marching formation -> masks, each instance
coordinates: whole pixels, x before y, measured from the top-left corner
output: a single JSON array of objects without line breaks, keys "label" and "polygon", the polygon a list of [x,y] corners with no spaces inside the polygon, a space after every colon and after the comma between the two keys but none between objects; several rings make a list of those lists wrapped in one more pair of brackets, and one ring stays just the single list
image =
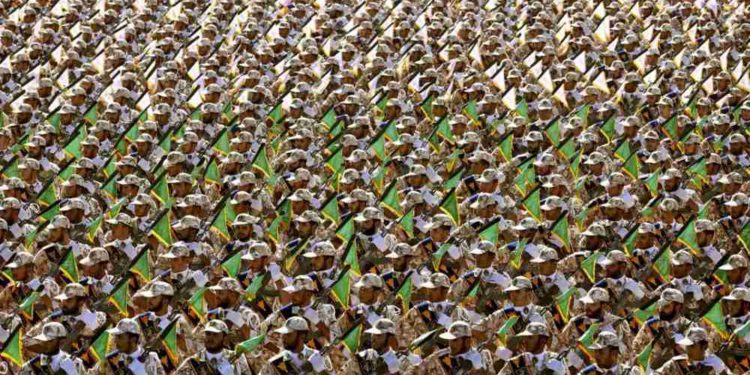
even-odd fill
[{"label": "marching formation", "polygon": [[741,374],[750,372],[750,53],[750,0],[341,0],[0,0],[0,374],[618,374]]}]

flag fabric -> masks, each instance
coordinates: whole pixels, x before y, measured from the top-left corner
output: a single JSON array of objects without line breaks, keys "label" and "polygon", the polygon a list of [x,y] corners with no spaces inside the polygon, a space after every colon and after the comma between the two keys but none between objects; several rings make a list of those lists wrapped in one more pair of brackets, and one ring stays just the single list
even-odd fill
[{"label": "flag fabric", "polygon": [[337,281],[333,284],[331,288],[331,292],[333,299],[337,301],[341,306],[344,310],[349,307],[350,295],[350,286],[351,282],[350,271],[346,269],[339,277]]},{"label": "flag fabric", "polygon": [[525,196],[530,188],[532,188],[536,183],[536,174],[533,165],[534,156],[530,158],[520,164],[518,168],[518,173],[514,180],[514,184],[516,188],[521,194]]},{"label": "flag fabric", "polygon": [[128,283],[129,279],[130,278],[126,277],[117,284],[109,296],[108,300],[123,316],[128,317],[128,303],[129,299],[128,292]]},{"label": "flag fabric", "polygon": [[225,127],[227,128],[223,129],[212,145],[212,150],[222,155],[226,156],[230,152],[229,127]]},{"label": "flag fabric", "polygon": [[406,312],[410,310],[410,305],[412,289],[412,279],[411,274],[408,274],[398,289],[395,294],[397,298],[401,300],[402,304],[402,312]]},{"label": "flag fabric", "polygon": [[167,354],[168,358],[175,368],[179,365],[178,355],[177,338],[177,324],[178,319],[176,317],[160,334],[162,344]]},{"label": "flag fabric", "polygon": [[439,206],[441,211],[448,215],[456,226],[460,226],[460,218],[458,204],[456,194],[456,188],[453,188],[443,199]]},{"label": "flag fabric", "polygon": [[342,167],[344,158],[343,155],[343,147],[339,147],[326,161],[325,165],[330,171],[334,172],[339,171]]},{"label": "flag fabric", "polygon": [[221,210],[218,213],[214,218],[210,226],[210,230],[218,235],[226,241],[230,241],[231,237],[229,230],[229,228],[235,219],[236,215],[232,206],[229,202],[228,199],[224,199]]},{"label": "flag fabric", "polygon": [[345,252],[344,259],[344,265],[350,266],[350,269],[353,274],[358,277],[361,276],[361,271],[358,258],[357,242],[355,237],[352,237],[348,242]]},{"label": "flag fabric", "polygon": [[650,359],[653,348],[653,342],[651,342],[637,355],[637,361],[638,365],[644,372],[648,372],[650,365]]},{"label": "flag fabric", "polygon": [[34,305],[41,295],[40,291],[34,291],[19,304],[18,310],[22,317],[27,321],[33,321],[34,317]]},{"label": "flag fabric", "polygon": [[443,257],[453,245],[452,243],[448,242],[446,242],[441,245],[435,253],[433,253],[432,258],[433,269],[437,271],[440,267],[439,267]]},{"label": "flag fabric", "polygon": [[252,281],[248,286],[245,291],[245,299],[251,301],[255,299],[259,296],[264,285],[265,285],[269,275],[267,271],[263,273],[255,276]]},{"label": "flag fabric", "polygon": [[88,353],[92,355],[97,363],[99,363],[105,360],[106,356],[109,352],[109,348],[110,334],[107,329],[103,329],[93,340],[91,344],[88,349]]},{"label": "flag fabric", "polygon": [[266,334],[262,334],[257,336],[256,336],[249,339],[240,343],[235,346],[235,352],[244,354],[247,353],[251,353],[265,342]]},{"label": "flag fabric", "polygon": [[692,217],[684,225],[680,232],[679,236],[677,237],[677,241],[681,243],[687,247],[693,254],[698,255],[702,254],[701,248],[697,241],[697,235],[695,225],[696,217]]},{"label": "flag fabric", "polygon": [[398,194],[398,190],[396,184],[397,180],[394,180],[389,186],[381,198],[380,202],[380,206],[387,210],[397,217],[401,217],[403,214],[400,204]]},{"label": "flag fabric", "polygon": [[350,352],[350,353],[354,354],[358,353],[360,344],[363,327],[362,323],[358,323],[345,334],[342,340],[342,342]]},{"label": "flag fabric", "polygon": [[165,212],[159,219],[148,234],[155,236],[164,246],[169,247],[173,244],[172,233],[172,229],[171,224],[169,220],[169,213]]},{"label": "flag fabric", "polygon": [[338,200],[336,194],[332,194],[326,203],[322,205],[321,212],[322,216],[332,221],[337,225],[340,224],[341,219],[338,206]]},{"label": "flag fabric", "polygon": [[236,278],[241,268],[242,262],[241,255],[242,257],[242,251],[236,251],[236,252],[221,263],[222,270],[223,269],[229,277]]},{"label": "flag fabric", "polygon": [[517,244],[515,249],[511,252],[509,262],[513,268],[517,270],[521,268],[522,264],[522,256],[525,250],[527,242],[527,238],[522,238]]},{"label": "flag fabric", "polygon": [[25,361],[23,357],[23,347],[22,340],[23,334],[20,325],[10,336],[4,344],[2,352],[0,352],[0,357],[4,358],[19,367],[23,366]]},{"label": "flag fabric", "polygon": [[188,306],[190,313],[194,315],[199,321],[204,321],[206,316],[206,310],[204,297],[207,287],[201,287],[195,291],[188,301]]},{"label": "flag fabric", "polygon": [[552,227],[551,232],[554,236],[562,242],[567,249],[571,249],[570,235],[569,232],[568,218],[566,213],[562,213],[564,214],[554,223]]},{"label": "flag fabric", "polygon": [[64,256],[59,265],[59,269],[63,276],[71,282],[77,283],[79,280],[79,276],[77,263],[74,255],[72,249],[68,250],[67,254]]},{"label": "flag fabric", "polygon": [[596,251],[587,258],[582,261],[581,265],[581,269],[587,277],[592,283],[595,282],[596,276],[596,267],[598,260],[600,256],[600,252]]},{"label": "flag fabric", "polygon": [[509,133],[501,140],[498,148],[499,152],[502,157],[506,162],[510,162],[513,157],[513,134]]},{"label": "flag fabric", "polygon": [[715,329],[717,333],[719,333],[722,338],[726,339],[729,335],[728,330],[726,324],[724,320],[724,316],[721,304],[718,300],[714,302],[712,307],[703,315],[702,320],[709,325]]},{"label": "flag fabric", "polygon": [[274,178],[274,172],[268,160],[265,144],[258,149],[258,150],[251,164],[253,169],[260,171],[266,178]]},{"label": "flag fabric", "polygon": [[573,298],[577,291],[576,287],[570,287],[564,292],[556,298],[555,303],[555,307],[558,312],[562,318],[564,323],[568,322],[570,318]]},{"label": "flag fabric", "polygon": [[538,221],[542,221],[542,214],[540,206],[540,186],[538,186],[528,194],[521,202],[524,207],[531,216]]},{"label": "flag fabric", "polygon": [[344,242],[348,242],[349,240],[354,234],[355,229],[352,215],[350,215],[345,221],[340,224],[336,231],[336,236]]},{"label": "flag fabric", "polygon": [[520,318],[517,314],[507,319],[500,328],[496,332],[497,337],[503,345],[506,345],[507,339],[511,335],[513,331],[512,331],[514,326]]},{"label": "flag fabric", "polygon": [[216,158],[212,158],[208,164],[205,171],[204,175],[204,179],[208,182],[215,184],[221,184],[222,180],[220,171],[217,163]]},{"label": "flag fabric", "polygon": [[151,196],[158,200],[164,207],[169,208],[173,204],[169,189],[166,172],[164,172],[151,187],[150,192]]},{"label": "flag fabric", "polygon": [[615,126],[615,116],[613,115],[608,118],[602,125],[600,129],[600,131],[604,136],[607,140],[608,142],[612,140],[616,135]]},{"label": "flag fabric", "polygon": [[669,281],[670,277],[669,274],[670,270],[671,256],[672,254],[670,249],[665,249],[661,254],[654,262],[652,266],[654,271],[665,281]]},{"label": "flag fabric", "polygon": [[414,215],[414,209],[412,208],[403,215],[398,221],[399,225],[410,238],[414,238],[414,225],[413,221]]},{"label": "flag fabric", "polygon": [[133,262],[133,266],[130,268],[130,272],[134,273],[136,275],[142,280],[144,284],[150,282],[152,278],[151,273],[149,262],[149,249],[144,249],[138,256],[136,260]]},{"label": "flag fabric", "polygon": [[497,246],[498,237],[500,232],[500,219],[491,222],[479,231],[477,235],[484,241],[488,241]]}]

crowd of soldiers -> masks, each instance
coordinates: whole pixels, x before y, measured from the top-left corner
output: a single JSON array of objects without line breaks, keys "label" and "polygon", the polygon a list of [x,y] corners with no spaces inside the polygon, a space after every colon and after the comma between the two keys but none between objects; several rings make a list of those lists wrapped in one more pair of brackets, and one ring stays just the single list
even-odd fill
[{"label": "crowd of soldiers", "polygon": [[717,374],[750,373],[750,95],[750,0],[313,0],[0,0],[0,374]]}]

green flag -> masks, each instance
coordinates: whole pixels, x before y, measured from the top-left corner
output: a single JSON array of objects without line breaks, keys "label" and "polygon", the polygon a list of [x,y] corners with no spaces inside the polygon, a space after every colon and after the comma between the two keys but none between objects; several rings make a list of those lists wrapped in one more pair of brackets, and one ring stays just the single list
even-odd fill
[{"label": "green flag", "polygon": [[265,284],[266,280],[268,277],[268,271],[263,273],[255,276],[252,281],[248,286],[245,291],[245,299],[251,301],[257,298],[260,293],[262,288]]},{"label": "green flag", "polygon": [[233,255],[229,257],[221,263],[222,269],[226,272],[229,277],[236,278],[241,268],[242,262],[241,255],[242,257],[242,251],[236,251]]},{"label": "green flag", "polygon": [[654,262],[652,266],[659,276],[665,281],[669,281],[670,279],[669,273],[670,269],[671,256],[672,254],[670,249],[665,249],[661,254]]},{"label": "green flag", "polygon": [[538,221],[542,221],[542,215],[540,205],[540,186],[538,186],[528,194],[521,202],[525,209]]},{"label": "green flag", "polygon": [[520,318],[520,316],[516,315],[507,319],[499,329],[496,333],[500,341],[504,345],[506,345],[507,339],[511,335],[513,331],[512,332],[513,327]]},{"label": "green flag", "polygon": [[500,225],[500,218],[487,224],[484,228],[480,229],[478,233],[479,238],[484,241],[488,241],[496,245],[500,231],[499,223]]},{"label": "green flag", "polygon": [[28,321],[34,321],[34,305],[41,295],[41,293],[37,291],[33,291],[28,297],[27,296],[19,306],[18,310],[24,318]]},{"label": "green flag", "polygon": [[204,178],[205,181],[215,184],[221,184],[222,180],[221,174],[217,163],[216,158],[212,158],[208,164],[205,171]]},{"label": "green flag", "polygon": [[479,123],[479,118],[477,104],[476,100],[470,100],[465,106],[463,109],[463,113],[472,121],[475,123]]},{"label": "green flag", "polygon": [[564,292],[556,298],[555,307],[558,312],[563,320],[564,324],[569,321],[572,307],[572,302],[573,298],[577,291],[576,287],[570,287]]},{"label": "green flag", "polygon": [[374,139],[370,144],[370,148],[379,160],[383,160],[386,158],[385,143],[385,132],[380,132]]},{"label": "green flag", "polygon": [[571,135],[561,142],[557,149],[558,153],[562,156],[564,160],[570,160],[574,155],[576,150],[575,139],[577,138]]},{"label": "green flag", "polygon": [[346,220],[343,221],[339,226],[336,231],[336,236],[344,242],[348,242],[350,238],[354,235],[355,229],[353,219],[353,215],[349,215]]},{"label": "green flag", "polygon": [[84,118],[89,124],[94,125],[95,125],[98,119],[98,106],[99,105],[95,104],[85,113]]},{"label": "green flag", "polygon": [[414,238],[414,223],[413,225],[414,209],[412,208],[404,214],[398,221],[398,223],[404,231],[410,238]]},{"label": "green flag", "polygon": [[696,217],[691,217],[681,230],[679,235],[676,240],[681,243],[687,247],[690,251],[699,256],[702,252],[700,246],[697,242],[697,235],[695,227]]},{"label": "green flag", "polygon": [[425,115],[429,120],[434,120],[434,116],[432,112],[432,104],[435,98],[435,96],[431,94],[431,95],[426,98],[421,104],[420,107],[423,112]]},{"label": "green flag", "polygon": [[646,187],[649,191],[652,197],[658,196],[659,184],[659,180],[661,172],[661,169],[657,169],[657,170],[650,174],[646,179],[644,183]]},{"label": "green flag", "polygon": [[661,127],[664,134],[669,136],[673,140],[677,140],[679,136],[678,132],[677,123],[677,116],[675,115],[669,119],[662,123]]},{"label": "green flag", "polygon": [[721,305],[720,300],[716,300],[713,305],[708,311],[702,318],[703,321],[715,329],[720,335],[723,339],[727,339],[729,335],[727,327],[724,320],[724,316]]},{"label": "green flag", "polygon": [[634,319],[641,325],[656,314],[657,302],[653,302],[653,303],[641,309],[636,310],[633,314]]},{"label": "green flag", "polygon": [[331,289],[332,297],[341,305],[342,309],[346,309],[349,307],[350,295],[350,285],[351,279],[349,270],[346,270],[341,274],[336,282],[332,285]]},{"label": "green flag", "polygon": [[251,165],[255,169],[261,172],[265,177],[270,179],[274,177],[274,172],[268,160],[265,144],[259,148],[259,149],[255,156]]},{"label": "green flag", "polygon": [[178,358],[177,335],[177,324],[178,319],[176,318],[159,334],[162,339],[162,344],[166,352],[169,359],[176,368],[179,364]]},{"label": "green flag", "polygon": [[522,258],[528,240],[526,238],[522,238],[517,242],[516,247],[510,254],[509,262],[514,269],[517,270],[521,269],[523,258]]},{"label": "green flag", "polygon": [[21,337],[23,336],[21,330],[20,325],[10,336],[8,340],[4,344],[3,350],[0,353],[0,357],[4,358],[9,361],[20,367],[24,365],[23,351],[23,347]]},{"label": "green flag", "polygon": [[615,127],[615,115],[612,115],[603,123],[600,129],[600,131],[604,136],[607,140],[609,142],[611,142],[613,138],[614,138],[616,134]]},{"label": "green flag", "polygon": [[567,214],[563,214],[552,226],[551,233],[563,243],[566,248],[571,249],[571,246],[569,230]]},{"label": "green flag", "polygon": [[436,133],[439,137],[452,144],[456,142],[450,126],[450,120],[449,116],[445,116],[440,120],[436,126]]},{"label": "green flag", "polygon": [[233,208],[227,200],[224,200],[223,207],[215,217],[211,224],[210,230],[218,235],[226,241],[231,240],[231,236],[229,232],[229,227],[234,220],[236,216]]},{"label": "green flag", "polygon": [[77,132],[64,147],[64,151],[67,157],[70,158],[81,159],[81,143],[87,138],[87,133],[85,127],[79,126]]},{"label": "green flag", "polygon": [[432,255],[432,259],[433,269],[437,271],[438,270],[443,257],[447,252],[453,245],[451,242],[446,242],[441,245],[436,252]]},{"label": "green flag", "polygon": [[230,153],[229,127],[225,127],[227,128],[223,129],[213,144],[212,147],[213,150],[218,153],[225,156]]},{"label": "green flag", "polygon": [[397,298],[401,300],[402,304],[402,311],[409,311],[411,298],[412,288],[412,281],[411,274],[407,274],[407,275],[403,282],[395,294]]},{"label": "green flag", "polygon": [[691,178],[690,182],[700,189],[704,184],[709,182],[708,173],[706,167],[706,157],[701,157],[700,159],[688,167],[688,174]]},{"label": "green flag", "polygon": [[132,266],[129,271],[140,277],[144,284],[150,282],[152,277],[149,262],[149,249],[145,249],[138,255],[137,259],[133,262],[133,266]]},{"label": "green flag", "polygon": [[591,106],[590,104],[585,104],[581,107],[580,107],[576,113],[576,116],[580,118],[582,120],[583,126],[585,129],[588,125],[588,119]]},{"label": "green flag", "polygon": [[106,356],[109,352],[109,348],[110,334],[107,329],[103,329],[93,340],[91,344],[88,349],[88,351],[94,358],[97,363],[100,363],[106,359]]},{"label": "green flag", "polygon": [[549,123],[545,129],[544,133],[547,137],[552,145],[557,148],[560,143],[561,135],[560,123],[559,118],[556,118],[549,122]]},{"label": "green flag", "polygon": [[169,247],[171,246],[173,242],[171,230],[172,230],[170,221],[169,220],[169,213],[165,212],[159,219],[156,223],[152,228],[149,234],[154,235],[164,246]]},{"label": "green flag", "polygon": [[361,271],[358,258],[358,254],[356,242],[356,238],[352,237],[348,242],[344,257],[344,265],[349,265],[352,273],[356,276],[361,276]]},{"label": "green flag", "polygon": [[171,207],[172,203],[172,199],[170,195],[166,172],[164,172],[152,186],[150,190],[150,194],[156,199],[164,206],[167,208]]},{"label": "green flag", "polygon": [[341,220],[339,211],[338,204],[337,194],[333,193],[331,196],[321,208],[321,214],[326,218],[332,221],[337,225],[339,224]]},{"label": "green flag", "polygon": [[640,164],[638,156],[635,152],[625,161],[622,168],[624,172],[634,180],[639,178],[640,170]]},{"label": "green flag", "polygon": [[525,98],[522,98],[517,104],[516,110],[515,110],[517,114],[524,118],[525,118],[527,122],[529,120],[528,109],[528,105]]},{"label": "green flag", "polygon": [[598,259],[600,255],[600,251],[596,251],[587,258],[582,261],[581,265],[581,269],[587,277],[592,283],[595,282],[596,276],[596,267]]},{"label": "green flag", "polygon": [[461,181],[462,177],[463,177],[464,169],[460,168],[452,174],[444,184],[444,188],[447,190],[453,189],[457,187]]},{"label": "green flag", "polygon": [[334,110],[333,105],[324,115],[321,121],[324,125],[325,124],[328,129],[331,129],[336,123],[336,114]]},{"label": "green flag", "polygon": [[188,301],[188,306],[191,312],[198,320],[203,321],[205,320],[206,312],[205,302],[204,297],[207,287],[201,287],[195,291]]},{"label": "green flag", "polygon": [[524,196],[526,195],[529,190],[536,184],[536,175],[535,170],[533,166],[534,157],[532,156],[518,166],[518,173],[514,180],[514,185],[519,192]]},{"label": "green flag", "polygon": [[594,344],[596,334],[599,330],[600,324],[595,322],[588,327],[588,328],[578,339],[579,344],[584,351],[588,354],[588,348]]},{"label": "green flag", "polygon": [[513,157],[513,135],[514,134],[510,133],[503,137],[504,138],[500,141],[499,148],[499,152],[502,157],[506,162],[510,162]]},{"label": "green flag", "polygon": [[614,154],[620,161],[624,161],[628,159],[631,155],[632,154],[629,141],[627,140],[623,140],[620,144],[615,150]]},{"label": "green flag", "polygon": [[443,199],[439,206],[441,211],[448,215],[456,226],[460,226],[460,217],[457,199],[456,194],[456,188],[453,188]]},{"label": "green flag", "polygon": [[252,353],[255,349],[264,344],[266,336],[264,333],[260,335],[256,336],[249,339],[240,343],[235,346],[235,352],[244,354],[245,353]]},{"label": "green flag", "polygon": [[745,247],[746,251],[750,251],[750,222],[749,222],[745,224],[741,230],[739,235],[737,235],[737,238],[744,247]]},{"label": "green flag", "polygon": [[342,168],[344,159],[343,154],[343,147],[339,147],[326,161],[325,166],[332,172],[338,171]]},{"label": "green flag", "polygon": [[69,250],[62,260],[58,268],[65,278],[72,282],[78,282],[79,280],[78,268],[76,260],[72,250]]},{"label": "green flag", "polygon": [[398,181],[394,180],[389,186],[381,198],[380,202],[380,206],[389,211],[398,218],[403,215],[400,205],[396,183]]},{"label": "green flag", "polygon": [[342,340],[342,342],[352,354],[357,354],[359,347],[361,338],[361,334],[363,329],[362,323],[359,323],[356,325],[346,333]]},{"label": "green flag", "polygon": [[130,278],[126,277],[122,280],[121,280],[108,297],[108,301],[124,316],[128,317],[128,303],[129,299],[128,292],[128,282]]},{"label": "green flag", "polygon": [[271,111],[268,116],[273,122],[274,124],[279,123],[279,121],[283,118],[284,114],[282,103],[281,101],[275,105]]}]

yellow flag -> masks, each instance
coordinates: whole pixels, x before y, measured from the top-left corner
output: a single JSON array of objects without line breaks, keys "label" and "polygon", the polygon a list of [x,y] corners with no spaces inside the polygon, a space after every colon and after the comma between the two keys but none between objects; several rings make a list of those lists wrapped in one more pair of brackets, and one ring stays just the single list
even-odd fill
[{"label": "yellow flag", "polygon": [[515,110],[517,106],[516,99],[516,89],[517,88],[513,87],[502,97],[501,102],[510,110]]},{"label": "yellow flag", "polygon": [[539,78],[538,83],[544,88],[547,93],[552,93],[554,90],[554,86],[549,69],[547,69]]},{"label": "yellow flag", "polygon": [[576,56],[573,61],[574,66],[580,73],[584,73],[586,70],[586,55],[585,51],[583,51]]},{"label": "yellow flag", "polygon": [[603,92],[608,96],[610,95],[610,91],[608,86],[607,83],[606,77],[604,72],[600,72],[597,76],[592,83],[592,85]]},{"label": "yellow flag", "polygon": [[596,30],[594,34],[594,38],[601,43],[609,43],[611,37],[610,26],[610,16],[606,16],[600,23]]}]

